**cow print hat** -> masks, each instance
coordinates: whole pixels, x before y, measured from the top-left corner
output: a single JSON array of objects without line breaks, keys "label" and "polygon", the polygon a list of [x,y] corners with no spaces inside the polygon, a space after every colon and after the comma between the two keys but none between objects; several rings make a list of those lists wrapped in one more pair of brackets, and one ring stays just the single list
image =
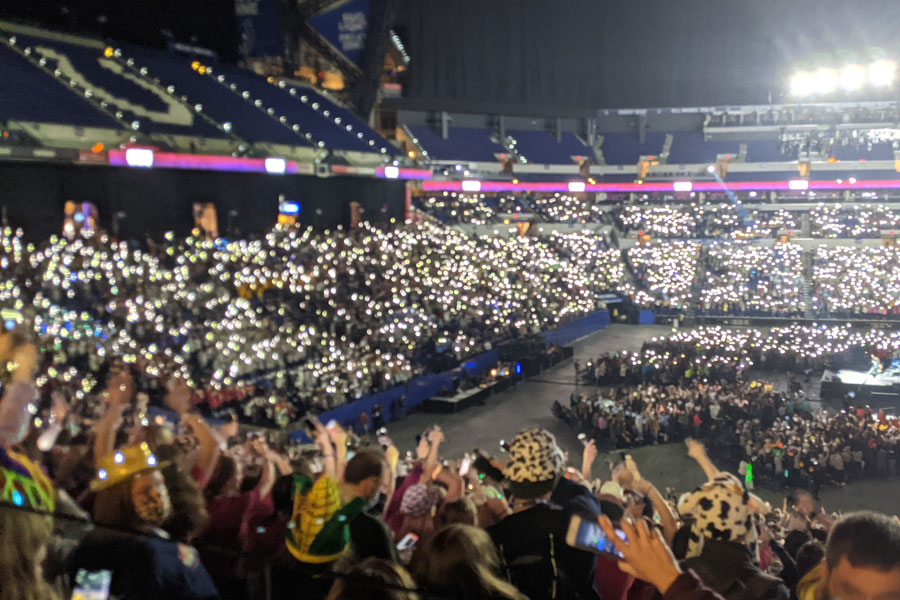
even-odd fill
[{"label": "cow print hat", "polygon": [[545,495],[554,489],[565,468],[565,457],[557,445],[555,438],[550,432],[537,428],[531,428],[519,432],[510,443],[508,451],[509,461],[504,472],[511,494],[518,499],[532,499]]},{"label": "cow print hat", "polygon": [[748,548],[755,563],[759,562],[759,516],[749,504],[750,496],[738,478],[728,473],[720,472],[714,478],[680,499],[677,510],[683,515],[691,515],[694,519],[689,536],[687,558],[695,557],[701,554],[706,539],[739,543]]}]

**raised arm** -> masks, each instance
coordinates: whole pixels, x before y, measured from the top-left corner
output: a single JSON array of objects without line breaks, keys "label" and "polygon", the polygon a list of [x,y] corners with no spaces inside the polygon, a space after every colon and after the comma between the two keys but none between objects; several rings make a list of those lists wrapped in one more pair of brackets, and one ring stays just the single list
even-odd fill
[{"label": "raised arm", "polygon": [[689,456],[694,459],[703,470],[709,481],[713,480],[719,472],[707,454],[703,443],[688,437],[685,442]]},{"label": "raised arm", "polygon": [[109,380],[104,394],[107,404],[106,410],[100,419],[95,429],[94,450],[95,460],[109,454],[115,450],[115,444],[116,432],[121,425],[123,412],[134,393],[134,385],[130,374],[125,370],[120,370],[112,375]]},{"label": "raised arm", "polygon": [[178,414],[182,422],[190,428],[199,443],[199,453],[193,467],[203,485],[208,481],[214,471],[221,452],[216,435],[207,422],[199,415],[189,413],[190,405],[191,389],[186,381],[182,379],[172,379],[169,384],[169,389],[165,398],[166,405]]}]

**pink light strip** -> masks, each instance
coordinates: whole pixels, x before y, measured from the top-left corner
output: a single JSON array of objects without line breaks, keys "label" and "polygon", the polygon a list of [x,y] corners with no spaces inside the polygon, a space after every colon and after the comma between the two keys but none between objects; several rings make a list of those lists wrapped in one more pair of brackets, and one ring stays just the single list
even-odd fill
[{"label": "pink light strip", "polygon": [[[418,180],[430,180],[433,175],[432,171],[429,169],[398,168],[398,177],[395,179]],[[385,167],[378,167],[376,170],[376,176],[380,178],[385,178],[384,171]]]},{"label": "pink light strip", "polygon": [[[569,193],[568,182],[521,182],[517,184],[506,181],[482,181],[480,192],[507,192],[524,191]],[[840,182],[836,180],[809,180],[807,190],[835,190],[900,189],[900,179],[882,180],[856,180],[854,184],[845,179]],[[643,184],[631,183],[601,183],[593,184],[585,183],[585,192],[634,192],[638,193],[657,192],[684,193],[688,192],[674,192],[674,182],[648,182]],[[792,191],[788,181],[740,181],[726,183],[727,190],[735,191]],[[462,181],[443,181],[433,180],[421,182],[423,191],[462,191]],[[692,192],[720,192],[726,189],[716,181],[692,182]]]},{"label": "pink light strip", "polygon": [[[214,155],[207,155],[165,152],[154,152],[153,168],[165,168],[188,169],[235,172],[255,172],[266,173],[265,158],[248,158]],[[116,149],[108,151],[108,163],[113,166],[128,166],[125,159],[125,150]],[[285,161],[285,173],[297,173],[297,161]]]}]

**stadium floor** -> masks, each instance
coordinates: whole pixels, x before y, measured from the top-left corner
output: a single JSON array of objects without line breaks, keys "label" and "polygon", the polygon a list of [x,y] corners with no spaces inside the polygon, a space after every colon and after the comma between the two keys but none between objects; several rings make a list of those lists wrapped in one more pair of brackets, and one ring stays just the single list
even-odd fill
[{"label": "stadium floor", "polygon": [[[491,397],[484,406],[473,407],[451,415],[415,413],[389,427],[389,433],[400,448],[414,448],[416,435],[431,423],[439,423],[447,437],[442,454],[446,456],[458,456],[474,448],[481,448],[493,454],[499,453],[498,440],[511,438],[518,430],[528,427],[543,427],[554,433],[561,447],[573,457],[572,464],[580,464],[581,446],[571,428],[555,422],[551,414],[551,407],[554,399],[566,403],[572,391],[594,389],[576,385],[573,361],[568,360],[513,388]],[[682,444],[668,444],[630,450],[643,474],[661,489],[669,485],[680,492],[689,490],[703,481],[703,473],[686,454]],[[870,480],[838,488],[824,489],[819,496],[828,510],[854,510],[866,508],[897,515],[900,495],[900,477],[883,480]],[[630,325],[614,324],[575,343],[575,357],[583,364],[591,358],[608,351],[638,350],[645,340],[671,332],[671,327],[659,325]],[[785,375],[755,372],[751,377],[769,380],[779,389],[787,388]],[[601,453],[594,466],[594,476],[603,479],[607,478],[606,456]],[[773,504],[781,505],[783,493],[757,489],[757,493]],[[807,392],[812,399],[818,396],[818,382],[815,377]]]}]

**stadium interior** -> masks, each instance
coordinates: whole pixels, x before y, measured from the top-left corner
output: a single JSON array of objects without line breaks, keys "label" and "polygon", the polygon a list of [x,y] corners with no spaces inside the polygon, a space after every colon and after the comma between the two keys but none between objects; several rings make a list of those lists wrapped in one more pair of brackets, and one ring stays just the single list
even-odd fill
[{"label": "stadium interior", "polygon": [[641,3],[577,0],[561,11],[537,0],[257,0],[121,3],[42,0],[0,12],[0,599],[379,598],[763,600],[897,599],[900,592],[900,469],[900,47],[895,40],[900,4],[794,1]]}]

